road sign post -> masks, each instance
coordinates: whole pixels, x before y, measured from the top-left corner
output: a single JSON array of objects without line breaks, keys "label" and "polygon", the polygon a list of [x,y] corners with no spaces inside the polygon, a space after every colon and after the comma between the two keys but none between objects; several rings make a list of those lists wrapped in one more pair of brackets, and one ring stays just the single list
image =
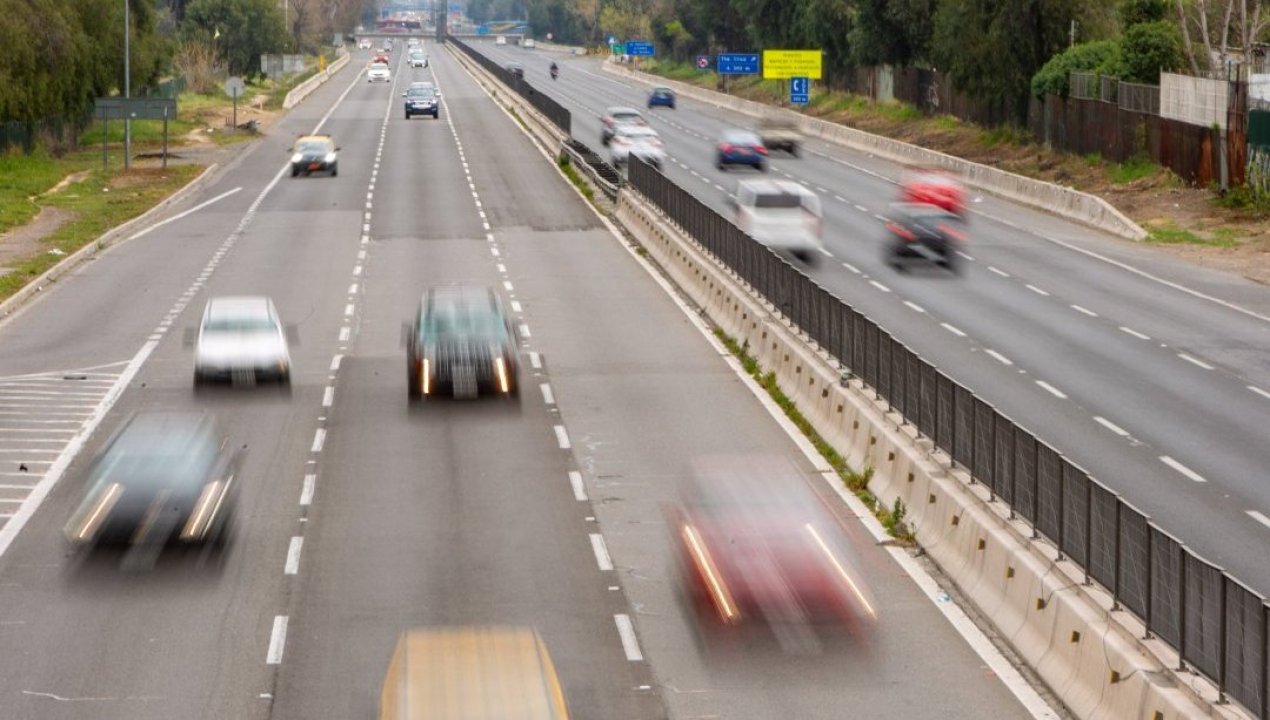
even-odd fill
[{"label": "road sign post", "polygon": [[237,76],[232,76],[225,81],[224,90],[233,100],[233,111],[230,134],[235,134],[237,129],[236,112],[238,98],[246,87],[242,78]]},{"label": "road sign post", "polygon": [[809,78],[799,76],[789,78],[789,100],[792,105],[805,105],[809,103],[809,88],[810,82]]},{"label": "road sign post", "polygon": [[[175,98],[129,98],[112,97],[95,99],[94,114],[101,117],[103,125],[103,170],[107,170],[108,158],[108,119],[118,119],[128,121],[135,119],[147,119],[164,120],[164,156],[166,162],[168,119],[176,117],[177,104]],[[129,146],[125,145],[125,155]],[[125,170],[130,166],[125,163]]]}]

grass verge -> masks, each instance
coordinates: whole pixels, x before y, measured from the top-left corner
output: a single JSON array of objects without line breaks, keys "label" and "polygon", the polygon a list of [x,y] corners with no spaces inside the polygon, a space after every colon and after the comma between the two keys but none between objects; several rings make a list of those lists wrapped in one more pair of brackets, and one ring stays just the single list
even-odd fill
[{"label": "grass verge", "polygon": [[573,166],[569,155],[565,152],[561,152],[557,159],[557,163],[561,170],[575,187],[579,190],[590,204],[597,207],[594,196],[594,191],[586,181],[581,176]]},{"label": "grass verge", "polygon": [[890,535],[896,540],[905,544],[915,544],[915,538],[911,529],[905,521],[907,509],[898,497],[890,508],[883,506],[867,487],[873,475],[873,468],[868,468],[862,473],[853,471],[839,452],[827,443],[779,386],[774,371],[764,372],[758,362],[748,351],[748,345],[741,345],[720,329],[714,328],[714,334],[741,363],[744,370],[756,380],[783,411],[786,416],[813,445],[817,451],[833,469],[847,488],[869,506]]},{"label": "grass verge", "polygon": [[1189,230],[1168,225],[1152,228],[1148,232],[1147,242],[1158,244],[1169,244],[1173,245],[1182,244],[1226,248],[1235,247],[1238,243],[1234,231],[1227,228],[1219,228],[1210,232],[1206,232],[1201,235]]}]

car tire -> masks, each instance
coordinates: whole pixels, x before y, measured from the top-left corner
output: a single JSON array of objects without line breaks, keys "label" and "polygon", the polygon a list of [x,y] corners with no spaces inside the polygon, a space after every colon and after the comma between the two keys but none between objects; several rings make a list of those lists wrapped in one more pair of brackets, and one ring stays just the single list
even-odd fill
[{"label": "car tire", "polygon": [[337,165],[333,165],[331,171],[331,177],[336,177],[338,174],[338,167]]},{"label": "car tire", "polygon": [[422,397],[419,373],[419,363],[408,361],[407,375],[408,393],[409,400],[417,400]]},{"label": "car tire", "polygon": [[721,158],[716,160],[716,167],[718,171],[722,172],[726,171],[726,165]]},{"label": "car tire", "polygon": [[439,119],[439,111],[432,113],[433,120],[434,119],[435,120]]},{"label": "car tire", "polygon": [[410,120],[411,118],[411,114],[408,112],[407,111],[404,115],[404,119],[406,120]]},{"label": "car tire", "polygon": [[299,169],[297,167],[293,166],[291,169],[291,177],[297,177],[299,173]]},{"label": "car tire", "polygon": [[768,168],[767,167],[767,163],[764,162],[760,162],[755,165],[756,169],[760,172],[766,172]]}]

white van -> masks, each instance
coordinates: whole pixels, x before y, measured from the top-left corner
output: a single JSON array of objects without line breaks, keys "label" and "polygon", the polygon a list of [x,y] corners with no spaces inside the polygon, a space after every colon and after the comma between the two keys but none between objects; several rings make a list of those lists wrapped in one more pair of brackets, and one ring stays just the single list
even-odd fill
[{"label": "white van", "polygon": [[506,37],[502,35],[497,35],[495,41],[495,45],[506,45],[507,43]]},{"label": "white van", "polygon": [[532,49],[536,47],[534,38],[524,38],[521,43],[523,48]]},{"label": "white van", "polygon": [[765,179],[740,180],[735,196],[728,199],[735,212],[734,223],[756,240],[775,250],[788,253],[805,263],[814,265],[823,251],[823,214],[820,199],[816,194],[794,180]]}]

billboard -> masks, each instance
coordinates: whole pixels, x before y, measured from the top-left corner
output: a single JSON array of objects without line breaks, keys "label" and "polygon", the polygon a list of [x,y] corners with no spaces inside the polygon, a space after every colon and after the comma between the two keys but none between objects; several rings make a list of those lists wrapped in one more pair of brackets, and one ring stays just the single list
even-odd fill
[{"label": "billboard", "polygon": [[764,50],[762,54],[762,78],[767,79],[788,79],[794,77],[805,77],[817,80],[822,79],[822,50]]}]

